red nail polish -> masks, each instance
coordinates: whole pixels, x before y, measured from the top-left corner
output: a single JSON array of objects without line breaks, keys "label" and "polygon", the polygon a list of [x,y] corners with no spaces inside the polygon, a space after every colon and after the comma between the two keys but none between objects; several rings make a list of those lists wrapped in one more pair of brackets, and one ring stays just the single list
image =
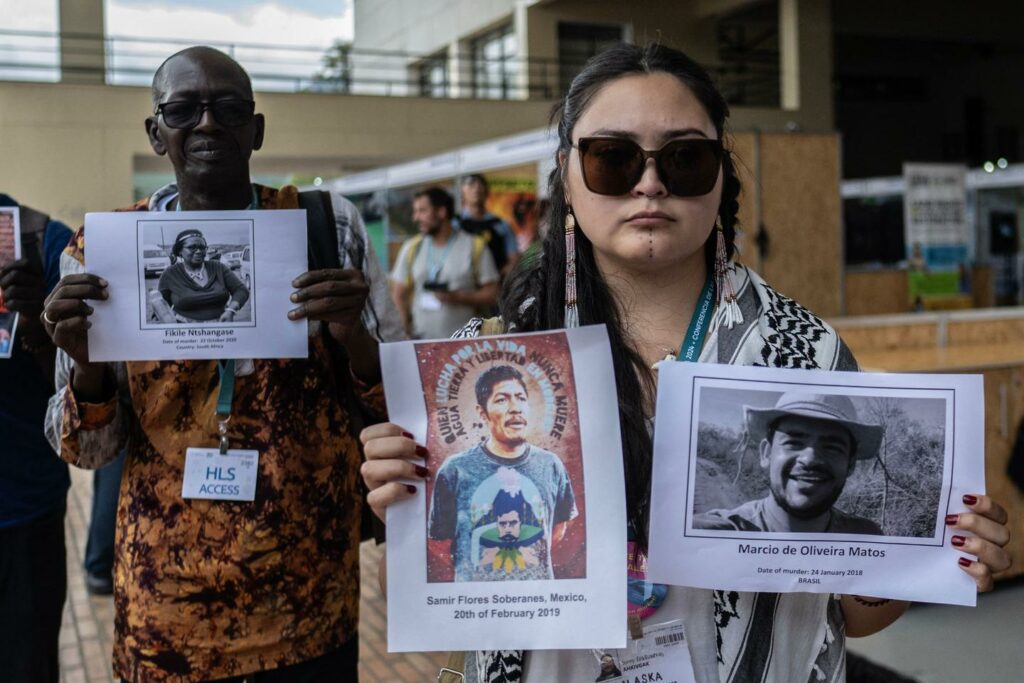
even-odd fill
[{"label": "red nail polish", "polygon": [[959,514],[949,514],[945,516],[945,524],[950,526],[954,525],[958,522]]},{"label": "red nail polish", "polygon": [[964,503],[969,506],[973,506],[978,502],[978,498],[976,496],[969,494],[965,494],[962,499]]},{"label": "red nail polish", "polygon": [[415,449],[415,453],[417,457],[427,458],[429,454],[427,450],[424,446],[417,445]]},{"label": "red nail polish", "polygon": [[429,471],[426,467],[420,466],[416,466],[415,471],[417,475],[425,479],[429,477]]},{"label": "red nail polish", "polygon": [[959,547],[965,544],[966,537],[958,535],[954,535],[951,539],[951,545]]},{"label": "red nail polish", "polygon": [[413,434],[407,431],[403,431],[401,435],[412,440],[415,440]]},{"label": "red nail polish", "polygon": [[972,561],[964,557],[960,557],[957,562],[963,567],[969,567],[972,565]]},{"label": "red nail polish", "polygon": [[416,492],[416,487],[412,485],[406,485],[406,487],[407,491],[411,494],[415,494]]}]

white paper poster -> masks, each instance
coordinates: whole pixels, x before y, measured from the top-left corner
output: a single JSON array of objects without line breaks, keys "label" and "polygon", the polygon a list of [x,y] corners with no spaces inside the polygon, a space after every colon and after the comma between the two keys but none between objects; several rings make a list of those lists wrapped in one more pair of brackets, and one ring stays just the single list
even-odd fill
[{"label": "white paper poster", "polygon": [[414,498],[388,507],[388,651],[583,648],[623,648],[626,640],[626,531],[622,460],[616,393],[607,334],[603,325],[564,331],[455,340],[383,344],[382,367],[390,420],[411,432],[428,450],[429,480],[413,482],[418,488]]},{"label": "white paper poster", "polygon": [[846,593],[905,600],[975,605],[976,584],[956,562],[963,554],[949,543],[954,532],[945,525],[945,515],[967,511],[961,496],[984,491],[984,404],[982,376],[886,374],[791,370],[690,363],[664,363],[660,365],[653,473],[651,540],[648,569],[652,581],[707,588],[744,591]]},{"label": "white paper poster", "polygon": [[[21,258],[20,212],[18,207],[0,207],[0,269]],[[18,313],[8,310],[4,303],[2,290],[0,293],[0,359],[8,359],[13,355],[18,319]]]},{"label": "white paper poster", "polygon": [[296,306],[288,298],[294,290],[291,281],[308,270],[305,210],[277,210],[271,211],[159,212],[90,213],[85,216],[86,269],[108,281],[109,300],[88,302],[94,307],[88,341],[91,361],[257,358],[299,358],[308,356],[307,321],[290,321],[286,313]]}]

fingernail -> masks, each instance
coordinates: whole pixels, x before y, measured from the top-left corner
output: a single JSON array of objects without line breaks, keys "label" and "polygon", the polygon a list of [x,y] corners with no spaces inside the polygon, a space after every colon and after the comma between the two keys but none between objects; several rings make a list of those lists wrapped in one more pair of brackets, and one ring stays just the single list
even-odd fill
[{"label": "fingernail", "polygon": [[105,279],[101,278],[100,277],[99,282],[100,286],[105,287],[109,286],[108,285],[108,283]]},{"label": "fingernail", "polygon": [[296,293],[292,293],[294,294],[290,295],[290,300],[293,302],[298,302],[298,294]]},{"label": "fingernail", "polygon": [[951,539],[951,543],[953,546],[962,547],[965,543],[966,537],[958,535],[954,535]]},{"label": "fingernail", "polygon": [[963,501],[965,505],[971,506],[975,505],[978,501],[978,499],[975,495],[967,494],[963,496]]},{"label": "fingernail", "polygon": [[94,312],[94,308],[90,306],[87,305],[87,310],[88,314],[92,314]]},{"label": "fingernail", "polygon": [[969,567],[973,564],[972,561],[964,557],[960,557],[959,559],[958,557],[958,563],[963,567]]},{"label": "fingernail", "polygon": [[414,440],[414,435],[409,432],[405,431],[404,430],[401,434],[401,435],[409,439]]},{"label": "fingernail", "polygon": [[426,467],[420,466],[416,466],[415,471],[417,475],[423,478],[429,478],[429,471]]},{"label": "fingernail", "polygon": [[945,516],[945,524],[950,526],[954,525],[958,522],[959,514],[949,514]]},{"label": "fingernail", "polygon": [[427,458],[429,454],[428,450],[424,446],[418,445],[415,448],[415,454],[419,457],[423,458]]},{"label": "fingernail", "polygon": [[411,494],[415,494],[417,490],[415,486],[406,484],[406,487],[407,491]]},{"label": "fingernail", "polygon": [[296,279],[291,282],[293,287],[298,288],[299,286],[299,281],[300,280]]},{"label": "fingernail", "polygon": [[288,312],[288,318],[294,320],[298,318],[298,312],[297,310],[293,310]]}]

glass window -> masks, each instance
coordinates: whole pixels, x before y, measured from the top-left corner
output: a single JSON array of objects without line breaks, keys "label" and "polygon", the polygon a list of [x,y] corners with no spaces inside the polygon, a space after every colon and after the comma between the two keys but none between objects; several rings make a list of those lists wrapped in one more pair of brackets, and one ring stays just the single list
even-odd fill
[{"label": "glass window", "polygon": [[419,88],[421,96],[434,97],[446,97],[449,93],[449,75],[447,54],[442,53],[428,59],[421,65],[419,75]]},{"label": "glass window", "polygon": [[572,80],[590,58],[602,51],[623,41],[623,27],[619,25],[602,25],[560,22],[558,26],[559,68],[559,85],[562,93],[566,92]]},{"label": "glass window", "polygon": [[507,99],[515,95],[517,70],[518,42],[510,24],[482,36],[472,42],[472,51],[474,82],[474,97],[488,99]]}]

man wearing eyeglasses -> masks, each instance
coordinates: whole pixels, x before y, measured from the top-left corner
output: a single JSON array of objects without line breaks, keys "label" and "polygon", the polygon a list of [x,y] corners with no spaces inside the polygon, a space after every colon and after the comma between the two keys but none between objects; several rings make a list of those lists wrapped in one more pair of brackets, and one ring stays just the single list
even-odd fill
[{"label": "man wearing eyeglasses", "polygon": [[[387,284],[355,207],[336,195],[317,212],[308,207],[311,237],[319,227],[336,235],[338,267],[317,267],[296,276],[289,318],[310,320],[309,359],[237,361],[229,431],[232,447],[259,452],[255,499],[250,502],[184,499],[181,488],[186,449],[217,443],[218,362],[210,361],[105,364],[89,362],[86,332],[92,310],[86,301],[119,297],[100,276],[84,272],[85,237],[80,229],[63,257],[61,282],[47,301],[42,320],[58,348],[57,394],[50,400],[46,432],[64,460],[85,468],[97,468],[128,444],[117,520],[115,673],[130,681],[357,681],[360,523],[363,497],[358,484],[360,452],[356,438],[364,409],[372,418],[383,414],[377,341],[401,338],[401,325],[388,300]],[[171,160],[177,180],[131,208],[140,211],[271,209],[298,208],[301,199],[294,187],[275,189],[250,183],[249,158],[262,144],[266,122],[256,111],[249,76],[232,58],[211,48],[194,47],[172,56],[158,69],[153,82],[154,113],[144,122],[153,150]]]}]

